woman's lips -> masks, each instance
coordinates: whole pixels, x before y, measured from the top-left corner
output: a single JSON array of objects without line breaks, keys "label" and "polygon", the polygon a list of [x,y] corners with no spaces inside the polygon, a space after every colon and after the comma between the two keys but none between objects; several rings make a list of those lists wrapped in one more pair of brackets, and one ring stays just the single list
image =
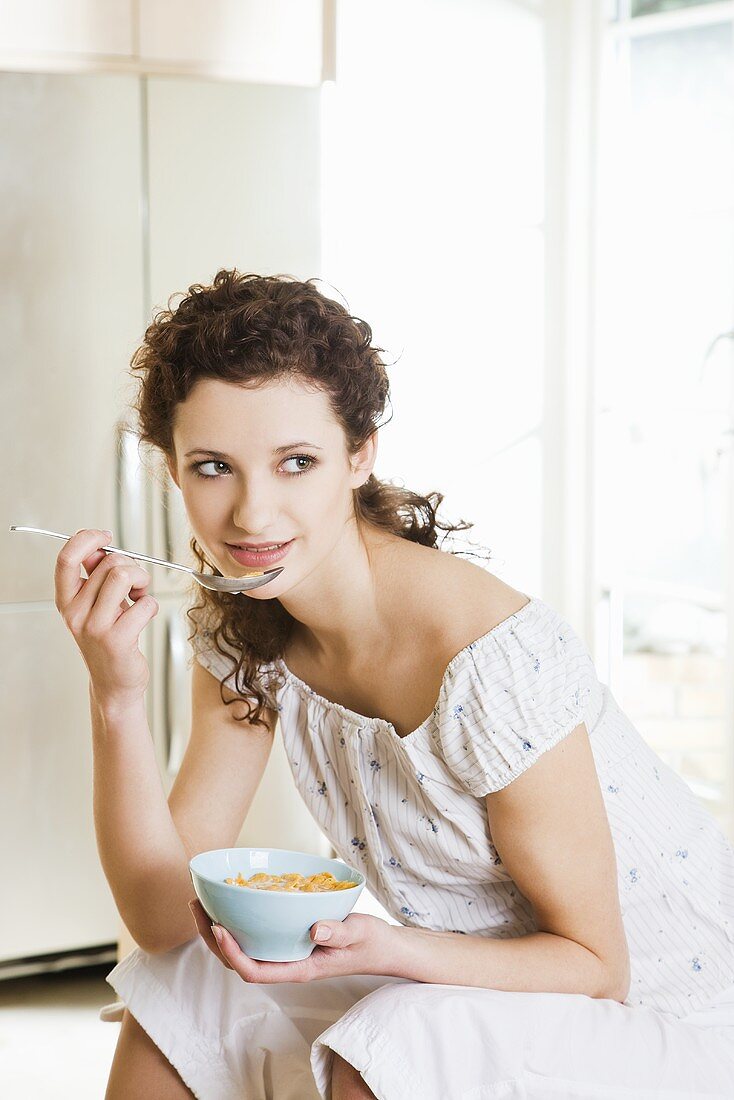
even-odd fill
[{"label": "woman's lips", "polygon": [[265,569],[278,562],[285,557],[294,540],[291,540],[276,550],[258,552],[245,550],[226,543],[227,548],[231,556],[239,563],[248,567]]}]

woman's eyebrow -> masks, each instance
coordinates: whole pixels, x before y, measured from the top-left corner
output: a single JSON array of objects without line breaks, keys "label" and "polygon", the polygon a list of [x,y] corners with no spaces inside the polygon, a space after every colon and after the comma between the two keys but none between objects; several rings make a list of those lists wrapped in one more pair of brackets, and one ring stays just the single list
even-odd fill
[{"label": "woman's eyebrow", "polygon": [[[295,448],[304,446],[319,450],[324,450],[320,446],[304,440],[305,441],[297,441],[286,444],[274,449],[272,453],[276,455]],[[221,452],[200,448],[196,448],[185,453],[185,457],[189,457],[197,454],[208,455],[215,458],[229,461],[229,456]]]}]

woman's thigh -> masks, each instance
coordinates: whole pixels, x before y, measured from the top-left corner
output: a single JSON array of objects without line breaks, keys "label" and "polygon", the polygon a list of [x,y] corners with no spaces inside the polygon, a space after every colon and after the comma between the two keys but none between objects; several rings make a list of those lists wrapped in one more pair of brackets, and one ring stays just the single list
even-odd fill
[{"label": "woman's thigh", "polygon": [[333,1051],[355,1067],[380,1100],[484,1100],[501,1097],[505,1100],[593,1100],[730,1100],[734,1095],[734,1017],[729,1026],[687,1022],[646,1007],[629,1007],[612,1000],[556,993],[518,993],[454,986],[412,983],[381,987],[358,1002],[320,1036],[312,1049],[312,1068],[322,1097],[326,1097]]},{"label": "woman's thigh", "polygon": [[193,1093],[204,1100],[320,1100],[310,1066],[310,1050],[317,1037],[362,998],[395,979],[377,976],[355,976],[304,983],[248,984],[222,965],[199,938],[166,954],[151,956],[137,948],[113,970],[107,979],[131,1013]]},{"label": "woman's thigh", "polygon": [[161,1100],[190,1100],[193,1095],[183,1082],[176,1071],[129,1012],[125,1011],[108,1081],[105,1100],[136,1100],[151,1097]]}]

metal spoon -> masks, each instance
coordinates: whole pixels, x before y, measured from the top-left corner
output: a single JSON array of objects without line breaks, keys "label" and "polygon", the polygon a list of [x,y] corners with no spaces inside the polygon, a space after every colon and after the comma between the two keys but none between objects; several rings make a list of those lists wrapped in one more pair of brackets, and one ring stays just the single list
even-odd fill
[{"label": "metal spoon", "polygon": [[[107,553],[119,553],[135,559],[190,573],[200,585],[210,590],[231,593],[240,593],[263,585],[274,579],[283,571],[283,567],[278,567],[247,576],[232,578],[201,573],[185,566],[111,546],[100,547]],[[11,525],[9,531],[24,531],[40,533],[68,541],[72,536],[52,531],[25,526]]]}]

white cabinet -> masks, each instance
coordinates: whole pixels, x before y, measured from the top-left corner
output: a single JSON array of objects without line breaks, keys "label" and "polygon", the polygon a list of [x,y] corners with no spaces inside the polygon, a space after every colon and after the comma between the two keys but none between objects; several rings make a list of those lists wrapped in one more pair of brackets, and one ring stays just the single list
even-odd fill
[{"label": "white cabinet", "polygon": [[8,52],[66,54],[96,54],[114,57],[130,57],[134,51],[133,24],[133,8],[136,0],[0,0],[0,48],[3,54]]},{"label": "white cabinet", "polygon": [[283,272],[305,279],[320,274],[320,93],[314,89],[238,85],[224,82],[158,77],[148,80],[149,198],[151,307],[164,305],[171,294],[214,276],[220,266],[268,274]]},{"label": "white cabinet", "polygon": [[139,29],[139,49],[141,62],[155,70],[162,64],[190,72],[196,69],[254,83],[276,83],[311,86],[320,84],[322,77],[322,41],[323,35],[322,0],[185,0],[146,0],[140,6]]},{"label": "white cabinet", "polygon": [[0,606],[0,650],[3,662],[3,680],[0,690],[2,733],[0,740],[0,775],[4,776],[0,801],[0,828],[3,838],[3,881],[6,903],[0,911],[0,963],[36,956],[109,945],[117,938],[118,920],[116,907],[101,868],[96,847],[92,807],[92,755],[86,670],[74,642],[53,606],[39,602]]},{"label": "white cabinet", "polygon": [[0,69],[29,71],[121,71],[148,74],[203,76],[246,83],[316,87],[334,71],[335,0],[0,0]]},{"label": "white cabinet", "polygon": [[[9,442],[0,485],[0,514],[10,523],[35,526],[68,533],[93,525],[119,526],[115,508],[116,452],[115,423],[121,413],[127,366],[145,318],[143,279],[143,238],[140,222],[140,82],[134,76],[1,73],[0,78],[0,145],[4,152],[0,168],[0,231],[5,259],[0,273],[0,329],[4,333],[0,377],[0,436]],[[0,583],[0,604],[53,600],[54,564],[62,543],[34,534],[5,535],[2,549],[4,570]]]}]

